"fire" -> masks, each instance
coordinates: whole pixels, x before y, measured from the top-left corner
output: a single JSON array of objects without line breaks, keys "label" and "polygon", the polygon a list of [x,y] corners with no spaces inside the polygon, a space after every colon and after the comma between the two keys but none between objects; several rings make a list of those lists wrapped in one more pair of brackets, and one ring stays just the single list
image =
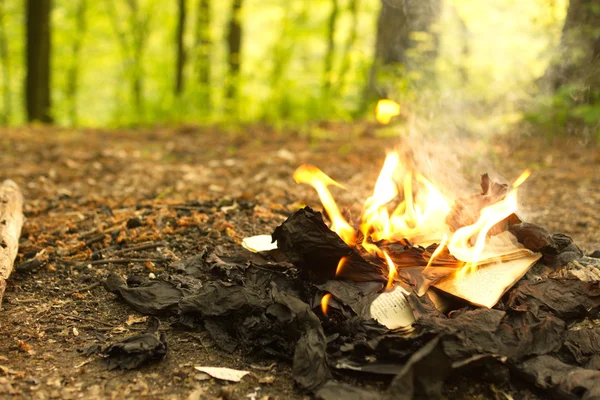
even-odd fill
[{"label": "fire", "polygon": [[388,124],[394,116],[400,115],[400,105],[394,101],[389,99],[381,99],[378,103],[375,110],[376,116],[377,121],[382,124]]},{"label": "fire", "polygon": [[[376,182],[371,196],[366,199],[358,226],[362,240],[357,244],[357,231],[342,215],[327,186],[344,187],[316,167],[306,164],[299,167],[294,174],[295,182],[310,184],[317,192],[325,210],[331,221],[331,229],[339,235],[345,243],[352,247],[362,247],[365,251],[376,255],[388,265],[389,271],[387,287],[391,287],[397,274],[396,267],[388,254],[379,247],[380,241],[397,242],[407,244],[407,240],[413,243],[424,245],[436,242],[440,244],[429,257],[426,268],[430,267],[446,247],[450,254],[466,265],[457,272],[459,276],[475,269],[480,261],[490,255],[494,256],[493,251],[484,251],[489,244],[488,235],[491,228],[517,211],[517,188],[529,177],[530,171],[526,171],[513,183],[512,188],[503,199],[481,210],[479,219],[472,225],[462,227],[451,234],[445,219],[452,209],[440,190],[424,176],[413,172],[403,164],[399,153],[395,151],[388,154]],[[343,268],[347,258],[342,256],[336,270],[336,277]]]},{"label": "fire", "polygon": [[339,235],[346,244],[353,246],[356,241],[356,234],[355,230],[345,219],[342,215],[336,203],[328,189],[328,186],[333,185],[345,189],[343,186],[332,179],[318,168],[309,164],[305,164],[296,169],[293,176],[296,183],[305,183],[311,185],[317,192],[320,198],[324,208],[332,223],[331,229]]},{"label": "fire", "polygon": [[[512,185],[513,189],[507,193],[504,199],[481,210],[479,219],[474,224],[462,227],[453,234],[448,244],[448,248],[451,254],[460,260],[466,262],[465,266],[457,272],[458,277],[463,277],[466,273],[474,271],[477,267],[482,257],[486,244],[488,234],[491,228],[517,211],[518,206],[517,199],[517,189],[531,174],[530,170],[525,170],[515,181]],[[475,244],[471,245],[473,239]]]},{"label": "fire", "polygon": [[341,272],[349,257],[341,257],[337,267],[336,270],[335,276],[338,276]]},{"label": "fire", "polygon": [[387,285],[386,286],[386,290],[388,290],[392,288],[394,284],[394,279],[395,279],[397,275],[397,271],[395,265],[387,253],[388,252],[382,251],[389,269]]},{"label": "fire", "polygon": [[446,245],[448,238],[446,234],[445,233],[441,241],[438,246],[431,255],[429,259],[428,263],[425,268],[426,269],[430,267],[435,259],[438,257],[446,246]]},{"label": "fire", "polygon": [[[364,205],[360,230],[363,236],[362,246],[369,252],[381,255],[378,247],[369,242],[369,238],[374,242],[382,240],[396,241],[411,240],[418,240],[422,242],[437,239],[437,235],[448,230],[443,220],[450,211],[450,206],[443,196],[430,181],[420,174],[414,174],[400,163],[400,157],[398,152],[391,152],[387,156],[374,188],[373,194],[366,201]],[[399,186],[398,182],[402,182],[402,193],[403,199],[390,214],[388,206],[399,194]]]},{"label": "fire", "polygon": [[[399,152],[390,152],[387,156],[371,196],[365,202],[359,227],[363,238],[361,245],[367,251],[383,257],[380,250],[373,242],[384,240],[394,241],[415,240],[421,243],[436,241],[448,231],[444,221],[451,208],[449,204],[439,190],[426,178],[420,174],[414,174],[400,162]],[[348,244],[352,246],[356,243],[356,231],[343,217],[328,188],[331,185],[345,188],[315,166],[306,164],[299,167],[294,174],[295,182],[309,184],[317,191],[324,208],[332,223],[331,229],[335,232]],[[388,208],[397,199],[401,193],[402,199],[395,208]]]},{"label": "fire", "polygon": [[328,293],[324,295],[321,300],[321,308],[324,315],[327,315],[328,308],[328,304],[332,296],[330,293]]}]

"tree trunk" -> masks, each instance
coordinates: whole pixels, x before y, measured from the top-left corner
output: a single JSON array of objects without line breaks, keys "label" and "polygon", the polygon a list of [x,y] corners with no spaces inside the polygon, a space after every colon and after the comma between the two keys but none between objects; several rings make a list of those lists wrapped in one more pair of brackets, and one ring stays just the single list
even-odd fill
[{"label": "tree trunk", "polygon": [[138,0],[128,0],[130,11],[130,28],[133,39],[132,46],[132,56],[133,74],[131,84],[131,88],[134,102],[134,106],[139,121],[142,117],[144,107],[143,102],[143,66],[142,61],[147,35],[148,21],[149,17],[146,17],[141,14]]},{"label": "tree trunk", "polygon": [[198,82],[200,86],[201,97],[200,102],[204,107],[207,114],[209,114],[211,109],[211,89],[210,85],[211,67],[210,59],[212,42],[211,35],[211,5],[210,0],[200,0],[198,10],[196,33],[197,62],[198,74]]},{"label": "tree trunk", "polygon": [[296,14],[291,7],[285,7],[283,16],[279,23],[281,30],[278,37],[269,53],[271,56],[272,66],[269,76],[269,83],[270,93],[268,103],[274,106],[264,107],[264,112],[262,118],[266,120],[277,118],[285,118],[293,112],[289,102],[285,100],[289,93],[282,87],[285,74],[295,51],[297,42],[294,38],[291,31],[298,26],[303,26],[306,22],[308,11],[307,3],[303,3],[306,4]]},{"label": "tree trunk", "polygon": [[[430,69],[437,55],[438,49],[438,41],[436,35],[432,34],[431,27],[439,18],[441,7],[440,0],[382,0],[382,5],[378,19],[374,60],[370,70],[363,103],[364,107],[379,97],[387,96],[389,90],[382,78],[385,75],[398,78],[408,71],[426,71]],[[424,32],[432,35],[433,42],[428,51],[422,51],[417,57],[409,56],[408,51],[415,48],[418,43],[414,40],[413,33]]]},{"label": "tree trunk", "polygon": [[339,73],[339,77],[335,92],[339,95],[341,95],[344,89],[346,81],[346,77],[351,65],[351,53],[357,37],[358,29],[358,16],[359,0],[350,0],[348,7],[348,11],[350,12],[352,18],[351,21],[350,32],[345,44],[342,62]]},{"label": "tree trunk", "polygon": [[339,12],[339,7],[338,0],[332,0],[332,5],[327,27],[327,48],[324,63],[322,90],[322,99],[324,102],[324,107],[328,106],[332,82],[333,64],[335,49],[335,37],[336,25]]},{"label": "tree trunk", "polygon": [[26,5],[26,91],[25,95],[27,116],[28,121],[38,121],[46,123],[52,123],[51,111],[50,74],[50,63],[51,45],[50,36],[51,32],[50,23],[51,0],[27,0]]},{"label": "tree trunk", "polygon": [[8,125],[10,122],[12,110],[11,95],[10,85],[11,79],[9,52],[5,26],[5,4],[4,0],[0,0],[0,63],[2,64],[3,100],[3,111],[1,121],[3,125]]},{"label": "tree trunk", "polygon": [[597,0],[570,0],[561,39],[559,59],[547,69],[545,80],[552,91],[556,90],[565,85],[573,85],[583,90],[577,101],[579,103],[600,101],[600,30],[600,8]]},{"label": "tree trunk", "polygon": [[176,55],[176,66],[175,81],[174,92],[176,96],[180,96],[183,91],[184,85],[184,79],[183,72],[186,58],[185,54],[184,39],[186,16],[186,0],[179,0],[179,7],[176,41],[177,54]]},{"label": "tree trunk", "polygon": [[78,104],[77,99],[79,84],[80,53],[86,29],[86,16],[87,0],[79,0],[75,16],[76,20],[76,33],[74,39],[72,50],[72,63],[67,74],[67,87],[66,91],[70,104],[69,115],[72,126],[76,126],[78,122],[77,107]]},{"label": "tree trunk", "polygon": [[239,76],[241,65],[241,44],[242,40],[241,13],[243,0],[233,0],[229,24],[229,28],[227,37],[229,74],[226,92],[226,97],[230,102],[229,107],[232,107],[237,98],[240,84],[239,80]]}]

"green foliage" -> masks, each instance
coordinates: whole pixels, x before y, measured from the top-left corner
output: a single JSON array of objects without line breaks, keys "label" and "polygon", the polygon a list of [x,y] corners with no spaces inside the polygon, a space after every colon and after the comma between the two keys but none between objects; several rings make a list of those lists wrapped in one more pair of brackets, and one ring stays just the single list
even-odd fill
[{"label": "green foliage", "polygon": [[[345,121],[365,115],[359,114],[369,70],[373,61],[376,23],[381,1],[339,0],[330,64],[326,62],[332,0],[291,1],[287,0],[245,0],[241,14],[242,34],[241,73],[235,114],[229,113],[225,98],[227,46],[225,41],[231,1],[211,0],[210,46],[199,46],[198,25],[201,0],[188,0],[186,29],[184,39],[187,56],[184,93],[178,98],[173,93],[176,50],[177,1],[155,0],[86,0],[85,33],[75,21],[80,0],[54,0],[52,15],[52,72],[53,116],[59,125],[104,126],[123,126],[178,123],[266,122],[281,127],[329,119]],[[403,104],[403,109],[437,120],[444,130],[459,118],[461,123],[480,126],[478,133],[513,120],[516,105],[525,98],[532,82],[543,74],[550,58],[548,50],[558,44],[567,0],[447,0],[437,30],[440,43],[438,60],[425,72],[404,73],[401,68],[389,74],[389,96]],[[11,76],[7,83],[0,73],[0,88],[9,90],[12,109],[9,124],[17,125],[25,122],[23,107],[24,51],[23,2],[4,1],[3,20],[8,38]],[[579,105],[568,112],[583,121],[592,121],[597,115],[597,108]],[[210,54],[210,84],[204,84],[199,77],[199,54]],[[411,53],[414,58],[431,49],[432,38],[424,33],[414,35],[419,44]],[[73,99],[69,91],[69,71],[78,66],[77,98]],[[330,89],[322,90],[326,65],[332,65],[327,77]],[[72,51],[77,40],[82,41],[78,58]],[[139,85],[140,99],[136,102],[136,79]],[[434,83],[429,77],[431,70],[438,77]],[[565,112],[558,105],[555,118]],[[73,101],[77,111],[76,121],[72,112]],[[205,98],[208,92],[210,96],[210,108]],[[370,118],[373,109],[365,108]],[[489,115],[501,115],[496,120]]]},{"label": "green foliage", "polygon": [[543,131],[547,137],[570,135],[572,130],[576,132],[583,132],[600,140],[600,95],[600,91],[591,92],[587,89],[577,85],[564,85],[555,92],[554,96],[548,96],[539,100],[535,105],[532,110],[525,115],[525,120],[530,123],[535,131]]}]

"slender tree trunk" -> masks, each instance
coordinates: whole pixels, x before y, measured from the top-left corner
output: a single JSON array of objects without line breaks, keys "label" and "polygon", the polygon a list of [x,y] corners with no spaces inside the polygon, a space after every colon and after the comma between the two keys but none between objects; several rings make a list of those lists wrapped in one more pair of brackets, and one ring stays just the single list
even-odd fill
[{"label": "slender tree trunk", "polygon": [[289,7],[284,7],[283,12],[283,17],[280,22],[281,30],[278,37],[269,53],[271,55],[272,67],[269,76],[269,83],[270,93],[268,103],[273,105],[277,105],[280,107],[265,107],[262,118],[267,120],[277,116],[282,117],[288,113],[288,106],[281,100],[286,94],[285,90],[282,90],[282,79],[291,58],[294,52],[294,47],[295,43],[290,36],[290,28],[294,26],[293,10]]},{"label": "slender tree trunk", "polygon": [[86,18],[87,0],[79,0],[75,16],[76,22],[76,33],[74,39],[72,50],[72,62],[67,74],[67,96],[70,102],[69,115],[72,127],[78,125],[78,118],[77,107],[78,103],[77,99],[79,86],[80,57],[81,49],[86,29]]},{"label": "slender tree trunk", "polygon": [[243,0],[233,0],[229,24],[229,28],[227,37],[229,74],[226,92],[226,97],[230,102],[229,106],[232,107],[238,96],[239,88],[240,84],[239,77],[241,66],[241,49],[242,37],[241,14]]},{"label": "slender tree trunk", "polygon": [[600,11],[597,0],[570,0],[561,40],[559,57],[548,69],[546,73],[546,81],[549,85],[551,90],[556,90],[565,85],[577,85],[583,90],[578,96],[577,102],[595,102],[600,101]]},{"label": "slender tree trunk", "polygon": [[294,50],[294,43],[290,38],[289,31],[292,24],[292,10],[289,8],[285,8],[281,26],[282,24],[282,29],[280,33],[279,38],[275,43],[273,49],[271,50],[273,66],[270,74],[269,85],[271,89],[271,98],[275,98],[276,93],[280,93],[279,85],[280,85],[285,71]]},{"label": "slender tree trunk", "polygon": [[146,9],[144,13],[140,9],[138,0],[127,0],[127,4],[129,11],[126,23],[128,31],[123,30],[121,26],[121,18],[116,12],[117,1],[105,0],[113,29],[119,43],[123,61],[128,66],[126,70],[129,80],[129,86],[131,93],[134,108],[138,121],[142,118],[144,106],[143,99],[143,56],[147,38],[149,33],[150,19],[152,15],[152,9]]},{"label": "slender tree trunk", "polygon": [[[415,59],[410,58],[407,51],[415,47],[415,43],[411,35],[416,32],[431,33],[431,26],[439,18],[441,7],[441,0],[398,0],[393,2],[382,0],[382,6],[378,18],[376,42],[374,60],[369,73],[363,104],[366,108],[375,98],[388,96],[388,89],[378,75],[389,75],[398,78],[406,71],[416,70],[425,71],[430,70],[437,55],[438,47],[437,35],[432,35],[433,43],[430,50],[425,52]],[[433,77],[428,73],[429,78]]]},{"label": "slender tree trunk", "polygon": [[458,70],[461,77],[462,84],[465,85],[469,82],[469,75],[466,66],[467,65],[470,53],[469,40],[470,33],[468,27],[463,19],[457,11],[456,8],[453,8],[453,12],[457,21],[459,25],[459,38],[462,46],[461,53],[461,60],[459,61]]},{"label": "slender tree trunk", "polygon": [[4,111],[2,114],[2,124],[7,125],[10,123],[12,110],[11,95],[10,85],[11,79],[9,52],[5,26],[6,19],[5,4],[5,0],[0,0],[0,61],[2,64],[3,99]]},{"label": "slender tree trunk", "polygon": [[338,0],[332,0],[331,10],[328,21],[327,28],[327,48],[324,61],[324,66],[322,82],[322,100],[324,100],[325,107],[328,106],[331,89],[333,69],[333,65],[335,50],[335,39],[336,25],[339,12],[339,7]]},{"label": "slender tree trunk", "polygon": [[211,49],[212,45],[211,32],[211,5],[210,0],[200,0],[198,9],[198,13],[196,31],[197,64],[198,74],[198,82],[200,86],[201,96],[200,101],[204,108],[208,115],[211,109],[211,88],[210,84],[211,68]]},{"label": "slender tree trunk", "polygon": [[345,88],[346,76],[350,68],[352,59],[351,54],[353,48],[357,37],[358,29],[358,18],[359,0],[349,0],[348,10],[351,15],[351,23],[350,30],[344,47],[344,51],[341,68],[340,66],[338,83],[335,89],[336,94],[341,94]]},{"label": "slender tree trunk", "polygon": [[52,123],[51,111],[50,72],[50,63],[51,45],[50,36],[51,32],[50,23],[51,0],[27,0],[26,5],[26,64],[27,68],[25,93],[27,117],[28,121],[38,121],[46,123]]},{"label": "slender tree trunk", "polygon": [[184,68],[186,56],[185,52],[184,39],[186,16],[186,0],[179,0],[179,8],[177,29],[176,38],[176,46],[177,50],[176,57],[176,69],[174,90],[175,96],[180,96],[184,88]]},{"label": "slender tree trunk", "polygon": [[133,74],[131,83],[131,87],[136,113],[139,120],[142,116],[143,112],[143,75],[142,58],[145,39],[145,29],[144,24],[148,22],[141,17],[140,13],[138,0],[128,0],[130,11],[130,26],[133,39],[132,52],[132,56]]}]

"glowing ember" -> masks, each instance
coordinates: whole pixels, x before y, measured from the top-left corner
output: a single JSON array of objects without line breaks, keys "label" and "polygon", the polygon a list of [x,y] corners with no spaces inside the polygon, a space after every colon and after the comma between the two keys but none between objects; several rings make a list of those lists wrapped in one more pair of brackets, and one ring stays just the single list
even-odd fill
[{"label": "glowing ember", "polygon": [[389,99],[381,99],[378,103],[375,110],[376,116],[377,121],[382,124],[388,124],[394,116],[400,115],[400,105],[394,101]]},{"label": "glowing ember", "polygon": [[324,315],[327,315],[328,308],[328,304],[332,296],[330,293],[328,293],[324,295],[321,300],[321,308]]}]

